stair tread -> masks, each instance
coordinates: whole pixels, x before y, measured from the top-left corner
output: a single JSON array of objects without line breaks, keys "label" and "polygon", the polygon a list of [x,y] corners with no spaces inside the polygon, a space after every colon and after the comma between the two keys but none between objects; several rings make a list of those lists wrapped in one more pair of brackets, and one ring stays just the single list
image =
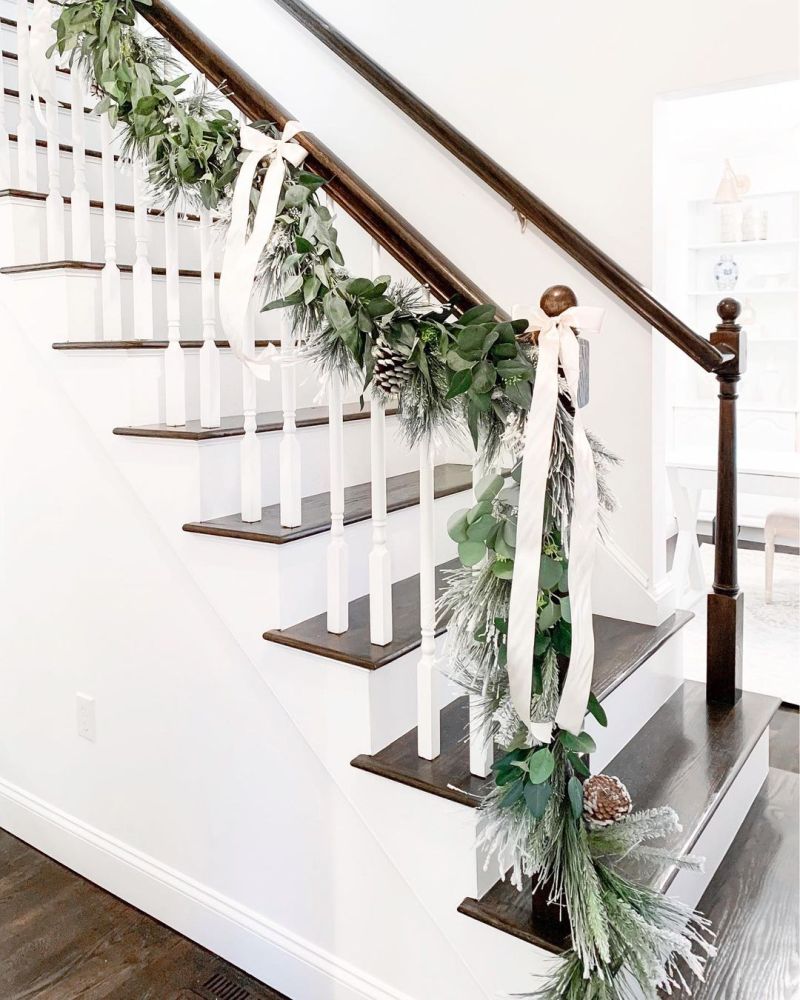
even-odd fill
[{"label": "stair tread", "polygon": [[[679,815],[683,829],[671,838],[669,846],[684,853],[690,853],[727,791],[765,730],[779,704],[779,699],[746,692],[735,706],[705,704],[705,685],[687,680],[606,768],[624,781],[638,810],[669,804]],[[545,915],[540,901],[535,918],[529,881],[520,893],[508,882],[498,882],[481,900],[466,898],[458,911],[493,927],[551,951],[560,951],[568,946],[563,925]],[[677,873],[674,869],[650,878],[649,885],[664,893]]]},{"label": "stair tread", "polygon": [[[62,260],[13,265],[0,268],[0,273],[8,275],[49,271],[57,270],[102,271],[105,266],[105,262],[91,261]],[[191,278],[200,279],[202,273],[198,270],[180,268],[178,273],[181,278]],[[117,267],[121,273],[133,274],[133,265],[121,263]],[[151,270],[153,275],[160,276],[166,275],[166,268],[161,266],[153,266]],[[214,278],[219,279],[220,274],[216,273]]]},{"label": "stair tread", "polygon": [[[375,755],[360,755],[351,762],[356,767],[462,804],[474,806],[487,789],[486,779],[478,778],[470,773],[468,747],[464,740],[467,729],[467,697],[462,697],[443,709],[441,717],[441,755],[431,762],[417,755],[417,728],[413,729]],[[659,626],[643,625],[598,615],[593,616],[595,639],[595,661],[593,688],[599,700],[603,700],[692,618],[692,613],[678,611]]]},{"label": "stair tread", "polygon": [[[280,522],[280,503],[263,508],[261,521],[253,523],[243,522],[239,513],[205,521],[185,524],[182,529],[189,532],[275,544],[282,544],[330,530],[330,493],[325,492],[302,499],[302,525],[291,528],[283,527]],[[387,509],[390,513],[419,504],[419,472],[412,472],[386,478]],[[434,481],[435,496],[439,498],[470,489],[472,484],[472,471],[470,465],[450,463],[436,466]],[[344,524],[350,524],[366,520],[371,517],[371,483],[367,482],[346,488]]]},{"label": "stair tread", "polygon": [[[169,342],[165,340],[157,340],[134,339],[126,340],[53,342],[52,349],[60,351],[120,350],[156,350],[167,349]],[[179,343],[182,348],[200,348],[205,344],[203,340],[180,339]],[[254,342],[256,347],[265,347],[269,345],[280,346],[280,340],[259,340]],[[226,349],[231,346],[227,340],[218,339],[214,342],[219,349]]]},{"label": "stair tread", "polygon": [[[420,643],[419,614],[419,574],[392,584],[393,626],[393,641],[384,647],[372,644],[369,637],[369,596],[364,596],[349,603],[349,630],[339,636],[328,632],[325,612],[284,630],[273,629],[263,633],[266,640],[323,656],[370,670],[378,669],[419,647]],[[436,567],[436,596],[444,589],[444,573],[460,566],[457,559]],[[436,635],[444,632],[447,624],[443,621],[437,621]]]},{"label": "stair tread", "polygon": [[[182,440],[200,441],[239,436],[244,434],[242,414],[223,417],[219,428],[203,428],[198,420],[192,420],[183,425],[174,427],[164,423],[114,428],[114,435]],[[323,425],[328,425],[328,406],[313,406],[297,409],[296,414],[296,424],[298,428]],[[256,433],[280,431],[283,426],[283,412],[279,410],[256,414]],[[350,402],[343,405],[343,418],[345,422],[370,418],[369,404],[365,404],[363,408],[358,402]],[[387,407],[386,412],[387,416],[394,415],[398,410],[394,407]]]}]

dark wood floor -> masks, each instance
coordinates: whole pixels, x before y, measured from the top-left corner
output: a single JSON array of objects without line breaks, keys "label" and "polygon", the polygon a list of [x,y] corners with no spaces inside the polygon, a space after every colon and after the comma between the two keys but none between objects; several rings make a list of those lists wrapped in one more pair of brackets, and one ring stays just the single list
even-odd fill
[{"label": "dark wood floor", "polygon": [[[288,1000],[281,995],[0,829],[0,1000],[219,1000]],[[785,707],[779,712],[771,733],[771,774],[703,899],[700,907],[712,920],[720,942],[719,954],[709,967],[708,981],[694,991],[694,1000],[795,1000],[800,994],[800,961],[798,957],[798,713]]]}]

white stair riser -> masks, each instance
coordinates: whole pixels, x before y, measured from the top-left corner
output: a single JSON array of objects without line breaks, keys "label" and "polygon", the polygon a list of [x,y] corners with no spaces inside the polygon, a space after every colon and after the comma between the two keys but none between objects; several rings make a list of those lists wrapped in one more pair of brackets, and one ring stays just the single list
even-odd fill
[{"label": "white stair riser", "polygon": [[[151,438],[117,437],[114,452],[122,468],[131,473],[138,491],[153,512],[173,525],[223,516],[240,510],[240,453],[242,436],[200,442]],[[298,428],[302,465],[302,491],[305,496],[325,492],[329,489],[328,442],[328,425]],[[345,423],[345,486],[369,482],[369,420],[354,420]],[[280,431],[257,434],[261,452],[262,480],[262,503],[267,506],[279,502],[278,454],[281,438]],[[417,455],[397,441],[396,421],[390,420],[386,426],[392,442],[387,474],[394,475],[417,469]]]},{"label": "white stair riser", "polygon": [[[56,96],[59,101],[71,102],[71,80],[68,74],[57,72],[56,77]],[[18,91],[18,60],[5,57],[4,62],[6,88]],[[2,50],[7,53],[17,53],[17,47],[16,30],[4,25],[0,34],[2,41]],[[86,107],[92,107],[92,97],[87,96],[85,100]]]},{"label": "white stair riser", "polygon": [[[99,118],[89,114],[84,116],[85,120],[85,149],[101,150]],[[59,107],[57,130],[61,143],[71,143],[72,130],[71,125],[71,110]],[[14,97],[6,97],[6,126],[9,134],[15,134],[18,128],[19,114],[19,100]],[[35,113],[32,118],[36,139],[46,139],[46,129]],[[94,105],[90,97],[85,103],[85,107],[90,108]],[[12,89],[7,83],[7,89]]]},{"label": "white stair riser", "polygon": [[[99,434],[108,434],[111,427],[163,423],[165,419],[164,378],[164,349],[116,351],[99,349],[79,352],[69,351],[58,352],[61,376],[66,383],[83,387],[84,391],[91,394],[93,413],[90,419]],[[222,417],[240,415],[242,411],[242,365],[228,349],[220,349],[221,413]],[[200,419],[200,349],[184,349],[187,420]],[[280,411],[281,406],[280,380],[278,371],[270,382],[258,382],[258,412]],[[304,365],[298,372],[298,395],[301,406],[312,406],[319,391],[315,373]]]},{"label": "white stair riser", "polygon": [[[46,261],[46,206],[44,201],[8,196],[0,200],[0,216],[4,231],[0,241],[2,265],[26,264]],[[191,220],[178,220],[179,258],[182,269],[200,270],[200,248],[198,222]],[[132,264],[136,258],[133,212],[118,211],[117,216],[118,261]],[[165,238],[163,217],[150,215],[147,222],[148,256],[151,266],[165,267]],[[102,261],[104,254],[102,208],[90,208],[91,245],[92,249],[91,260]],[[71,218],[71,205],[65,205],[66,259],[80,259],[72,247]],[[215,249],[215,270],[220,271],[221,252]],[[68,195],[71,189],[62,185],[62,193]]]}]

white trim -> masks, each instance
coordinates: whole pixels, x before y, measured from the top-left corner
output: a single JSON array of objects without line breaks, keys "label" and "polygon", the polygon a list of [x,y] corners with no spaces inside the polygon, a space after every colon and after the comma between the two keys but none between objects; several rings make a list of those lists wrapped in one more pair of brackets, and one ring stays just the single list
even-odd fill
[{"label": "white trim", "polygon": [[277,989],[299,999],[312,997],[316,1000],[415,1000],[409,994],[403,993],[256,912],[194,880],[0,778],[0,826],[75,871],[151,915]]}]

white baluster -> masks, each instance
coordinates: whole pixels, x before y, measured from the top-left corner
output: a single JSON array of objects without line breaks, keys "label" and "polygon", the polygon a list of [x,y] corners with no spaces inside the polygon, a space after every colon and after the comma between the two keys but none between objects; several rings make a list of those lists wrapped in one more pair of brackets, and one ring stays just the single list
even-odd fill
[{"label": "white baluster", "polygon": [[73,187],[71,193],[72,260],[92,261],[91,245],[90,200],[87,181],[85,150],[85,124],[83,86],[79,70],[76,63],[71,69],[71,112]]},{"label": "white baluster", "polygon": [[27,0],[17,0],[17,33],[19,116],[17,128],[18,142],[18,172],[20,188],[31,191],[37,191],[37,161],[33,112],[31,97],[29,20]]},{"label": "white baluster", "polygon": [[440,715],[436,693],[435,655],[436,651],[435,626],[435,556],[434,501],[434,449],[432,443],[426,440],[420,447],[420,611],[421,653],[417,671],[418,756],[428,759],[435,759],[440,753]]},{"label": "white baluster", "polygon": [[133,165],[134,234],[135,238],[135,259],[133,267],[133,300],[134,334],[136,339],[149,340],[153,338],[154,332],[152,269],[149,256],[147,172],[145,164],[137,158]]},{"label": "white baluster", "polygon": [[[387,645],[393,639],[391,557],[387,542],[387,508],[385,451],[386,447],[386,433],[385,410],[382,398],[375,394],[371,403],[370,433],[371,445],[371,483],[372,541],[369,560],[370,636],[372,644]],[[374,280],[381,272],[381,252],[379,244],[372,240],[372,276]]]},{"label": "white baluster", "polygon": [[[248,366],[243,364],[243,397],[244,431],[241,448],[241,464],[242,520],[249,523],[260,521],[262,514],[261,479],[261,457],[260,446],[257,434],[257,379]],[[248,320],[244,346],[245,352],[252,357],[255,352],[255,318],[252,311]]]},{"label": "white baluster", "polygon": [[0,189],[4,190],[11,187],[10,150],[6,120],[5,79],[5,71],[4,60],[0,57]]},{"label": "white baluster", "polygon": [[285,527],[295,527],[301,525],[301,457],[300,446],[296,430],[296,368],[295,364],[296,350],[294,332],[284,309],[281,315],[281,380],[283,419],[282,437],[280,447],[280,515],[281,525]]},{"label": "white baluster", "polygon": [[200,212],[201,290],[203,343],[200,353],[200,409],[201,427],[219,427],[221,422],[220,379],[220,364],[219,351],[216,342],[215,295],[215,275],[214,271],[212,217],[208,209],[203,208]]},{"label": "white baluster", "polygon": [[332,374],[329,383],[329,433],[331,530],[327,553],[327,628],[330,633],[339,634],[346,632],[349,626],[348,615],[348,556],[344,533],[344,496],[343,387],[342,382],[336,374]]},{"label": "white baluster", "polygon": [[[493,744],[490,734],[490,720],[484,708],[484,699],[478,695],[469,695],[469,744],[470,772],[474,775],[480,777],[487,777],[490,773],[493,760]],[[477,466],[473,465],[473,489],[478,480]],[[473,575],[479,575],[480,569],[476,567]]]},{"label": "white baluster", "polygon": [[180,343],[180,289],[177,206],[173,204],[166,210],[165,221],[166,308],[168,337],[168,344],[165,354],[165,397],[166,423],[171,426],[185,425],[186,418],[184,356]]},{"label": "white baluster", "polygon": [[[47,260],[52,261],[64,260],[66,256],[65,239],[64,202],[61,191],[59,130],[58,125],[58,101],[54,98],[46,101],[46,131],[47,145],[48,191],[46,203]],[[56,68],[54,59],[49,61],[50,80],[53,96],[56,90]]]},{"label": "white baluster", "polygon": [[103,216],[104,250],[104,267],[102,273],[103,340],[122,340],[121,280],[117,259],[117,226],[115,196],[115,171],[113,137],[113,130],[106,115],[101,115],[101,122]]}]

